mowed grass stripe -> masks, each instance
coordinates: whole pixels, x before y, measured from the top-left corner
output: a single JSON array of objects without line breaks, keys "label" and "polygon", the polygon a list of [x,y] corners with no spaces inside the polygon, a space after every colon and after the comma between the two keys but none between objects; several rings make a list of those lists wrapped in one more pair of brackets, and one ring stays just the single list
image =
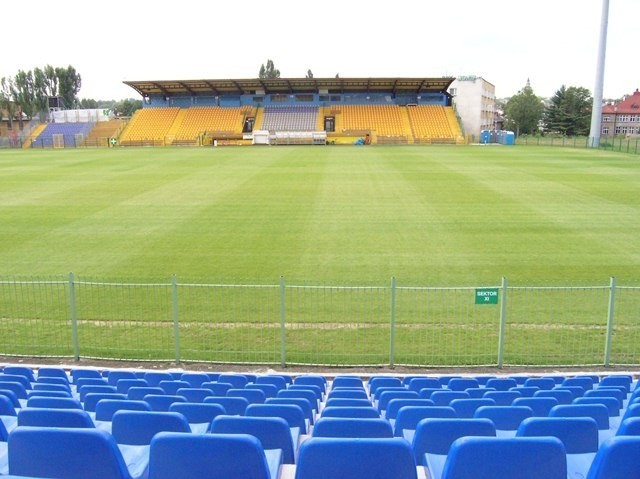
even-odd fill
[{"label": "mowed grass stripe", "polygon": [[2,234],[0,238],[0,266],[4,274],[31,275],[63,274],[69,271],[94,277],[166,277],[173,273],[190,278],[263,279],[274,283],[280,274],[288,278],[338,284],[353,282],[387,284],[392,275],[409,284],[456,284],[495,283],[503,274],[515,280],[600,280],[611,275],[633,279],[640,276],[640,260],[637,239],[640,232],[640,170],[635,156],[594,151],[535,147],[377,147],[373,148],[337,147],[205,148],[36,151],[0,151]]}]

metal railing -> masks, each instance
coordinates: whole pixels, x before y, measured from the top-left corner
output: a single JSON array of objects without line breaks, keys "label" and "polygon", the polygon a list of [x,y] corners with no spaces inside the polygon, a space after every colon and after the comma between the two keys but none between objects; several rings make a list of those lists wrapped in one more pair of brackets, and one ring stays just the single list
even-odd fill
[{"label": "metal railing", "polygon": [[598,285],[511,285],[505,277],[499,284],[455,287],[403,286],[394,278],[386,285],[360,286],[337,286],[278,281],[266,284],[180,281],[174,276],[164,281],[118,282],[79,278],[70,273],[67,278],[0,278],[0,355],[10,356],[86,358],[184,362],[203,362],[290,365],[385,366],[604,366],[640,364],[640,286],[617,284],[615,278]]}]

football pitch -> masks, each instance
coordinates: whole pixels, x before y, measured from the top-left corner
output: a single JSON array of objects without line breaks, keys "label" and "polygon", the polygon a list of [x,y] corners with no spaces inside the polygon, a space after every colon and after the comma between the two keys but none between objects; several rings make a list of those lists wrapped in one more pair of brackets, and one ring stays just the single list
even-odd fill
[{"label": "football pitch", "polygon": [[306,147],[102,149],[0,151],[0,219],[0,274],[7,276],[79,275],[104,279],[181,277],[190,279],[263,280],[274,282],[280,277],[319,284],[387,284],[392,276],[402,284],[457,285],[497,282],[504,276],[518,283],[605,281],[613,275],[622,280],[640,279],[640,161],[637,156],[580,149],[517,146],[419,147],[325,147]]}]

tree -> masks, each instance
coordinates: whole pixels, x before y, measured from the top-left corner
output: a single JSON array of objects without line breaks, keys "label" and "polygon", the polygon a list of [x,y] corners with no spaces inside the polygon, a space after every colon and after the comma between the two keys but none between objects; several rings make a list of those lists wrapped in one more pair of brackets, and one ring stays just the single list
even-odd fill
[{"label": "tree", "polygon": [[312,69],[308,69],[306,76],[306,78],[310,79],[313,78],[313,74],[311,70]]},{"label": "tree", "polygon": [[0,110],[6,110],[8,117],[8,123],[9,129],[13,129],[13,121],[15,114],[16,108],[16,104],[14,103],[12,93],[15,89],[14,82],[13,78],[9,77],[3,77],[0,81]]},{"label": "tree", "polygon": [[22,118],[23,114],[30,120],[32,119],[36,110],[35,93],[33,73],[30,71],[26,72],[19,70],[14,79],[14,83],[12,88],[11,95],[19,108],[19,114],[20,130],[23,126]]},{"label": "tree", "polygon": [[581,87],[571,87],[567,88],[563,85],[554,95],[551,99],[551,103],[545,112],[545,130],[559,133],[563,135],[572,136],[580,135],[585,136],[589,134],[591,117],[592,105],[593,101],[589,90]]},{"label": "tree", "polygon": [[55,72],[58,79],[59,90],[59,94],[62,98],[66,108],[74,108],[78,103],[77,95],[81,88],[81,78],[80,74],[76,72],[75,68],[70,65],[65,68],[56,68]]},{"label": "tree", "polygon": [[510,98],[505,106],[505,124],[507,129],[515,131],[517,136],[521,134],[532,134],[538,131],[540,122],[543,116],[544,106],[542,99],[535,95],[528,80],[526,86],[515,95]]},{"label": "tree", "polygon": [[132,116],[134,112],[142,107],[142,100],[126,99],[115,104],[112,109],[115,115],[119,117],[128,117]]},{"label": "tree", "polygon": [[259,78],[263,79],[266,78],[280,78],[280,70],[276,69],[272,60],[268,58],[266,65],[262,64],[259,71]]}]

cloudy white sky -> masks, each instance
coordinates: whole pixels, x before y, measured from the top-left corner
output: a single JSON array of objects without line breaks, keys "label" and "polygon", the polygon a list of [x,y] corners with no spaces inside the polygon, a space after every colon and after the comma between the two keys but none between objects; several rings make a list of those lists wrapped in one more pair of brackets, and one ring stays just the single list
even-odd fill
[{"label": "cloudy white sky", "polygon": [[[303,77],[310,68],[315,77],[396,77],[428,77],[478,75],[495,84],[498,98],[514,94],[530,79],[536,95],[551,96],[561,85],[586,87],[593,92],[602,0],[397,0],[393,2],[372,0],[272,1],[242,0],[155,0],[32,0],[29,4],[15,1],[3,2],[1,13],[3,45],[0,55],[0,77],[46,65],[75,67],[82,77],[81,98],[106,99],[138,98],[137,93],[122,83],[126,80],[147,80],[256,78],[261,64],[272,58],[282,77]],[[610,0],[609,25],[604,97],[619,97],[640,87],[637,22],[640,17],[640,0]]]}]

